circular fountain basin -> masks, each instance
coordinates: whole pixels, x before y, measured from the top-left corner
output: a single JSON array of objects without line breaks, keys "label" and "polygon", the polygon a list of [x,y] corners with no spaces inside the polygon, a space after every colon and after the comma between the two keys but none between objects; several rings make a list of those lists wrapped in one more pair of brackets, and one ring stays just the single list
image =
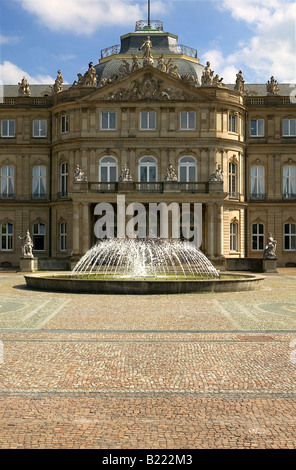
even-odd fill
[{"label": "circular fountain basin", "polygon": [[139,280],[135,279],[122,278],[116,279],[106,279],[102,278],[98,279],[74,278],[67,274],[50,275],[42,273],[25,275],[26,284],[30,289],[51,291],[56,292],[107,294],[111,295],[116,294],[142,295],[200,293],[213,292],[229,292],[248,291],[258,289],[265,277],[260,275],[250,274],[222,273],[219,278],[211,279],[186,280],[144,279]]}]

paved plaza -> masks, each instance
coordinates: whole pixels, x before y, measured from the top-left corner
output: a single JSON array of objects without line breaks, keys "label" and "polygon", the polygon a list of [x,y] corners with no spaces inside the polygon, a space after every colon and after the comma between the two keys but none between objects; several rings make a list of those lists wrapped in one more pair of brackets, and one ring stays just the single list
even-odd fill
[{"label": "paved plaza", "polygon": [[140,296],[118,296],[53,293],[27,290],[22,273],[0,271],[0,448],[70,448],[117,449],[296,448],[296,268],[281,269],[275,274],[267,274],[263,285],[257,291],[234,293]]}]

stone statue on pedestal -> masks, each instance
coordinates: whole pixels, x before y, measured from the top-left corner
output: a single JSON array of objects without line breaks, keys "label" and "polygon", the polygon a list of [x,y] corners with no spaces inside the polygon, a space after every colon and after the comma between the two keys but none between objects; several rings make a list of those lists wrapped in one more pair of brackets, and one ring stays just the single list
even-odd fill
[{"label": "stone statue on pedestal", "polygon": [[58,69],[58,73],[57,77],[53,86],[51,84],[50,87],[52,89],[52,93],[58,93],[62,91],[63,89],[63,76],[60,69],[59,71]]},{"label": "stone statue on pedestal", "polygon": [[22,253],[23,257],[32,258],[33,258],[33,254],[32,250],[34,245],[33,244],[32,238],[31,238],[29,230],[27,230],[26,234],[24,237],[20,237],[18,238],[24,240],[24,244],[22,248]]},{"label": "stone statue on pedestal", "polygon": [[176,173],[175,169],[174,169],[172,164],[169,164],[169,167],[168,167],[164,176],[164,181],[178,181],[177,173]]},{"label": "stone statue on pedestal", "polygon": [[273,75],[269,81],[268,81],[266,85],[267,89],[267,92],[270,94],[278,94],[279,89],[277,81],[273,78],[275,77]]},{"label": "stone statue on pedestal", "polygon": [[210,66],[210,62],[207,62],[206,66],[203,71],[201,79],[201,85],[207,85],[205,86],[212,85],[213,81],[213,77],[214,71],[211,70]]},{"label": "stone statue on pedestal", "polygon": [[81,169],[78,164],[77,164],[75,169],[73,170],[74,174],[74,182],[87,182],[87,177]]},{"label": "stone statue on pedestal", "polygon": [[268,237],[267,244],[264,251],[263,256],[264,259],[276,259],[276,248],[277,242],[273,237],[271,233],[268,233]]},{"label": "stone statue on pedestal", "polygon": [[236,75],[236,83],[234,89],[240,93],[243,94],[244,92],[244,86],[245,80],[244,80],[242,75],[242,71],[239,71]]},{"label": "stone statue on pedestal", "polygon": [[123,168],[122,167],[122,172],[120,176],[119,177],[119,182],[132,182],[132,177],[130,173],[130,171],[126,164],[125,164]]},{"label": "stone statue on pedestal", "polygon": [[210,181],[223,181],[223,171],[221,169],[221,164],[218,164],[218,165],[215,171],[210,177]]},{"label": "stone statue on pedestal", "polygon": [[150,36],[147,36],[147,38],[145,42],[144,40],[139,50],[143,50],[143,65],[144,67],[148,65],[153,65],[154,61],[153,62],[153,57],[151,53],[152,45],[152,43],[150,39]]},{"label": "stone statue on pedestal", "polygon": [[18,83],[19,87],[19,95],[22,96],[30,96],[31,92],[27,80],[24,76],[21,82]]}]

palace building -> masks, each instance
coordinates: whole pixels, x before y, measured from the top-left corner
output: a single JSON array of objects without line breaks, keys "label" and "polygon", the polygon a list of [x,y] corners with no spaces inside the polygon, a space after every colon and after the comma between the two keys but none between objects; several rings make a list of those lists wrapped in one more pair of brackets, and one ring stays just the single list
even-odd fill
[{"label": "palace building", "polygon": [[33,252],[39,261],[39,269],[68,269],[97,241],[94,231],[96,221],[95,208],[98,203],[105,202],[113,205],[116,211],[117,195],[125,195],[126,203],[179,203],[202,203],[202,250],[215,265],[223,269],[233,259],[262,259],[269,232],[277,241],[277,266],[296,266],[296,107],[292,85],[277,83],[273,76],[264,84],[246,84],[239,70],[234,84],[224,84],[222,79],[211,70],[211,64],[201,65],[196,50],[179,44],[177,36],[163,31],[162,22],[139,21],[134,32],[123,35],[120,44],[101,51],[101,57],[97,66],[90,62],[85,73],[79,74],[72,85],[64,84],[61,70],[53,85],[29,85],[25,78],[17,85],[4,85],[4,99],[0,104],[0,170],[1,174],[0,211],[0,267],[19,266],[23,237],[29,229],[34,243]]}]

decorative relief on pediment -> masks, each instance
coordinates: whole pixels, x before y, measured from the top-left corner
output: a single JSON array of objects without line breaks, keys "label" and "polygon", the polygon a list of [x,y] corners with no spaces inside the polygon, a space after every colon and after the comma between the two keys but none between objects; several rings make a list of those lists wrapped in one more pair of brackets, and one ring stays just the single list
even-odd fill
[{"label": "decorative relief on pediment", "polygon": [[187,93],[177,89],[176,87],[166,87],[163,80],[159,79],[153,77],[152,73],[146,72],[142,78],[135,80],[128,86],[110,92],[102,98],[103,100],[114,101],[129,101],[150,100],[154,101],[173,100],[185,101],[193,98]]}]

